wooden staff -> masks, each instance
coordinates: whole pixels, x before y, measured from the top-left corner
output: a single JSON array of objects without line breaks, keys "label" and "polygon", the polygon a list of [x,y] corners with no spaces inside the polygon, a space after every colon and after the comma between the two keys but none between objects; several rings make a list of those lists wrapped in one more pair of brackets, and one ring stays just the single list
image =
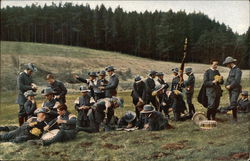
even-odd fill
[{"label": "wooden staff", "polygon": [[177,89],[178,89],[179,85],[180,87],[182,83],[183,85],[184,79],[183,78],[184,66],[187,53],[187,45],[188,41],[186,37],[185,39],[184,48],[184,53],[181,64],[180,69],[180,81],[179,81]]}]

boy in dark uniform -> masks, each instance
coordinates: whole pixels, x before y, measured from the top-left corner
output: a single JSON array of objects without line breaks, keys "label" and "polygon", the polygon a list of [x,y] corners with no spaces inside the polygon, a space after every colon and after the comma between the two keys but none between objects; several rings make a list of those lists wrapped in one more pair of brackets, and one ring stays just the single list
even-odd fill
[{"label": "boy in dark uniform", "polygon": [[93,97],[96,101],[95,97],[96,98],[95,96],[98,91],[99,94],[100,90],[98,87],[97,82],[97,78],[98,76],[96,72],[90,72],[88,73],[89,77],[90,78],[86,79],[78,76],[79,75],[74,75],[75,78],[80,81],[88,85],[88,88],[91,92],[91,97]]},{"label": "boy in dark uniform", "polygon": [[228,77],[226,81],[225,86],[226,88],[229,92],[230,105],[228,109],[231,110],[232,110],[233,116],[233,121],[237,122],[237,104],[238,98],[242,89],[241,82],[242,72],[235,64],[237,60],[231,57],[227,57],[223,63],[223,65],[226,65],[230,70]]},{"label": "boy in dark uniform", "polygon": [[161,104],[163,104],[165,108],[164,107],[164,112],[167,118],[169,118],[169,108],[172,108],[173,110],[174,116],[174,120],[177,121],[183,121],[187,119],[183,117],[181,117],[182,112],[183,114],[186,109],[186,106],[184,100],[183,101],[183,96],[181,92],[177,90],[169,91],[164,90],[164,85],[160,85],[155,88],[154,95],[160,95],[162,96],[162,100]]},{"label": "boy in dark uniform", "polygon": [[[207,103],[207,108],[208,108],[207,112],[207,116],[208,120],[215,120],[216,113],[220,103],[220,99],[222,95],[222,92],[221,85],[224,83],[223,78],[220,74],[221,73],[217,70],[218,64],[218,60],[212,60],[210,69],[206,70],[205,74],[204,72],[203,84],[206,89],[206,95],[208,100]],[[217,79],[218,78],[220,79]]]},{"label": "boy in dark uniform", "polygon": [[139,118],[140,112],[143,108],[143,106],[146,100],[146,88],[145,84],[141,78],[140,76],[136,76],[134,80],[133,87],[131,95],[133,100],[133,103],[135,107],[136,117]]},{"label": "boy in dark uniform", "polygon": [[143,110],[142,109],[141,114],[138,122],[137,125],[138,128],[141,129],[152,131],[156,131],[165,129],[169,126],[168,121],[160,112],[156,111],[152,105],[144,105]]},{"label": "boy in dark uniform", "polygon": [[24,104],[25,103],[27,99],[25,98],[24,93],[29,90],[37,91],[37,86],[33,83],[32,76],[31,78],[32,73],[37,71],[37,68],[33,65],[35,64],[29,63],[28,65],[27,63],[25,70],[18,75],[17,80],[18,95],[17,98],[16,103],[19,104],[19,113],[18,111],[19,126],[20,126],[27,120],[27,116],[25,111]]},{"label": "boy in dark uniform", "polygon": [[118,128],[132,128],[136,126],[137,121],[136,117],[136,113],[131,111],[127,111],[124,116],[119,119],[118,124]]},{"label": "boy in dark uniform", "polygon": [[172,80],[171,89],[171,91],[175,90],[179,90],[181,93],[184,86],[183,84],[179,84],[180,80],[180,77],[178,73],[179,73],[179,69],[177,68],[176,68],[172,69],[172,70],[174,77]]},{"label": "boy in dark uniform", "polygon": [[[98,88],[102,86],[104,87],[108,85],[108,80],[106,80],[106,72],[104,71],[100,71],[99,73],[98,71],[99,79],[97,81],[97,85],[98,89],[100,89]],[[97,100],[105,98],[105,90],[97,90],[99,92],[96,92],[95,97],[96,97],[95,100]]]},{"label": "boy in dark uniform", "polygon": [[238,112],[243,113],[249,113],[250,111],[250,102],[248,98],[248,91],[242,91],[241,96],[241,97],[238,101]]},{"label": "boy in dark uniform", "polygon": [[192,117],[195,112],[195,108],[192,102],[193,95],[194,93],[195,77],[192,71],[192,68],[186,68],[185,71],[185,73],[188,77],[189,78],[185,81],[184,82],[186,97],[187,102],[189,110],[189,116]]},{"label": "boy in dark uniform", "polygon": [[21,126],[14,130],[9,132],[2,135],[0,135],[0,141],[5,142],[12,142],[19,143],[30,140],[35,139],[39,139],[41,136],[44,130],[44,128],[46,125],[45,121],[44,121],[46,116],[45,115],[45,109],[37,109],[34,113],[38,116],[36,117],[32,117],[29,119]]},{"label": "boy in dark uniform", "polygon": [[153,96],[152,93],[155,88],[156,84],[155,86],[155,82],[154,80],[156,76],[157,72],[155,71],[149,71],[148,77],[145,81],[146,91],[146,97],[145,104],[149,104],[152,103],[152,105],[156,108],[154,109],[159,110],[159,103],[156,98],[156,96]]},{"label": "boy in dark uniform", "polygon": [[[164,74],[161,72],[157,72],[156,76],[158,77],[157,81],[160,85],[164,85],[164,89],[163,93],[166,91],[169,86],[168,83],[167,84],[164,80]],[[159,100],[160,106],[160,112],[164,111],[165,114],[168,118],[168,112],[165,112],[169,109],[168,108],[164,102],[162,105],[163,94],[158,94],[157,96]]]},{"label": "boy in dark uniform", "polygon": [[[102,123],[105,127],[109,126],[109,124],[111,120],[114,115],[114,110],[119,107],[121,107],[123,106],[123,102],[121,99],[114,97],[111,98],[108,98],[102,99],[95,103],[92,107],[88,112],[88,118],[90,121],[90,125],[91,126],[87,127],[80,128],[80,131],[83,131],[91,133],[99,132],[99,130]],[[106,120],[105,118],[106,115]]]},{"label": "boy in dark uniform", "polygon": [[57,118],[58,114],[57,113],[57,108],[58,104],[60,104],[54,97],[54,93],[55,93],[51,87],[46,87],[48,88],[43,89],[41,93],[42,93],[43,97],[44,95],[46,99],[47,100],[43,102],[42,106],[44,109],[45,107],[47,111],[46,114],[46,122],[49,122],[56,118]]},{"label": "boy in dark uniform", "polygon": [[52,127],[55,126],[59,127],[59,131],[55,137],[54,137],[50,140],[37,140],[31,141],[31,143],[36,144],[40,144],[45,146],[49,145],[53,143],[60,142],[65,142],[71,140],[75,138],[77,132],[76,128],[76,124],[77,120],[76,116],[72,114],[67,110],[67,106],[65,104],[61,104],[57,107],[58,117],[48,123],[48,125],[44,127],[45,132],[46,131],[51,130]]},{"label": "boy in dark uniform", "polygon": [[81,96],[76,100],[75,101],[75,108],[78,113],[77,120],[77,127],[85,127],[89,126],[89,121],[87,115],[88,111],[91,107],[90,106],[94,103],[90,103],[91,97],[89,92],[91,91],[89,90],[85,87],[81,86],[80,89],[81,94],[82,92],[82,96]]},{"label": "boy in dark uniform", "polygon": [[57,101],[58,101],[62,104],[66,103],[66,97],[65,95],[67,94],[67,90],[64,85],[61,81],[55,80],[54,76],[52,74],[48,74],[47,77],[47,82],[49,83],[49,87],[51,87],[55,93],[55,97]]},{"label": "boy in dark uniform", "polygon": [[117,95],[117,90],[119,83],[119,79],[115,72],[116,69],[112,66],[107,66],[105,70],[107,71],[109,76],[110,76],[110,78],[107,85],[105,86],[100,86],[99,88],[100,90],[104,90],[105,92],[105,97],[109,98],[114,97],[118,96]]},{"label": "boy in dark uniform", "polygon": [[36,93],[35,93],[31,90],[28,91],[24,93],[24,94],[27,99],[27,100],[24,105],[25,111],[28,118],[28,119],[34,116],[35,116],[34,112],[37,108],[37,105],[35,99]]}]

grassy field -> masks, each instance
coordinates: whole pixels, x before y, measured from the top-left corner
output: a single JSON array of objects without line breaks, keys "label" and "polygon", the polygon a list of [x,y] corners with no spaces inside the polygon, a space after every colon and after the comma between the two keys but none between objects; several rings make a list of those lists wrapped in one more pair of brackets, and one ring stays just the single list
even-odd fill
[{"label": "grassy field", "polygon": [[[58,143],[45,147],[30,145],[26,143],[21,144],[5,143],[0,143],[0,160],[101,160],[120,160],[124,161],[153,160],[160,160],[165,161],[180,160],[184,161],[188,160],[195,161],[218,160],[247,160],[248,156],[250,142],[249,137],[249,115],[239,115],[239,120],[237,124],[231,124],[231,113],[224,115],[217,115],[218,121],[218,127],[212,130],[205,131],[200,129],[192,121],[180,122],[169,121],[176,128],[157,132],[141,131],[125,132],[121,131],[103,132],[95,134],[90,134],[82,132],[78,133],[76,139],[65,143]],[[131,68],[132,75],[140,74],[146,76],[145,72],[150,69],[154,69],[169,74],[171,69],[180,65],[172,62],[156,61],[113,52],[101,51],[77,47],[71,47],[67,46],[29,43],[15,42],[1,42],[1,80],[0,125],[17,125],[17,117],[18,105],[14,104],[16,97],[16,91],[11,91],[2,87],[9,86],[15,89],[15,81],[17,73],[20,69],[20,65],[29,62],[35,63],[38,67],[44,71],[49,71],[56,74],[61,73],[65,70],[78,73],[84,70],[99,70],[110,64],[114,65],[120,71],[125,71],[129,68]],[[204,70],[208,68],[208,65],[200,64],[187,64],[194,68],[198,84],[195,89],[194,103],[197,111],[204,112],[207,110],[197,103],[196,99]],[[125,107],[116,110],[114,114],[120,117],[128,110],[134,110],[130,95],[130,91],[124,89],[119,91],[118,95],[125,99]],[[80,94],[69,88],[69,93],[67,96],[67,102],[69,109],[72,113],[76,113],[73,107],[73,102]],[[243,89],[250,91],[249,81],[250,71],[245,70],[243,73]],[[224,88],[223,96],[221,100],[221,106],[226,106],[228,102],[228,94]],[[44,84],[38,81],[44,81],[42,78],[46,72],[39,75],[33,75],[39,78],[37,83],[41,89]],[[228,69],[219,66],[221,73],[226,77]],[[37,97],[38,106],[42,104],[43,99],[39,94]],[[131,83],[132,78],[120,83]],[[171,76],[167,75],[165,80],[170,81]],[[73,87],[69,84],[66,84],[68,88]]]},{"label": "grassy field", "polygon": [[[176,128],[155,132],[144,131],[124,132],[120,131],[102,132],[95,134],[89,134],[82,132],[78,133],[77,137],[75,140],[64,143],[57,143],[47,147],[43,147],[34,145],[30,145],[26,143],[21,144],[5,143],[0,143],[0,159],[7,160],[92,160],[136,160],[192,160],[196,161],[207,160],[244,160],[248,157],[249,133],[249,116],[245,115],[239,115],[239,120],[237,124],[231,124],[231,114],[227,114],[225,115],[218,115],[218,127],[212,130],[205,131],[200,129],[192,121],[180,122],[169,122]],[[16,124],[17,105],[13,104],[15,97],[15,93],[9,92],[4,95],[2,95],[0,124],[3,125]],[[131,103],[130,92],[120,92],[119,95],[125,99],[125,107],[116,111],[116,115],[120,117],[127,110],[133,110],[133,107]],[[71,112],[75,113],[73,106],[74,99],[80,94],[76,93],[72,93],[67,96],[67,101]],[[194,100],[197,111],[206,111],[197,102],[195,98]],[[226,92],[224,93],[221,105],[226,105],[228,101]],[[43,100],[41,97],[37,97],[39,106]]]}]

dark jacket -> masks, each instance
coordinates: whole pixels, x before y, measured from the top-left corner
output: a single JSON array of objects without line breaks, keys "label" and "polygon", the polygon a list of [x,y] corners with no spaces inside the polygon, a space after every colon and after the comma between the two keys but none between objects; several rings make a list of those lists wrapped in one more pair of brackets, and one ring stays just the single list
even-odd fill
[{"label": "dark jacket", "polygon": [[172,79],[171,90],[171,91],[176,90],[178,90],[182,92],[182,90],[184,86],[184,84],[179,84],[180,80],[180,76],[178,76],[180,75],[176,76]]},{"label": "dark jacket", "polygon": [[173,91],[171,91],[171,92],[168,96],[165,92],[163,96],[163,102],[164,100],[166,104],[169,105],[170,105],[170,106],[173,110],[173,112],[180,113],[184,113],[184,112],[186,109],[186,105],[184,101],[182,93],[177,94]]},{"label": "dark jacket", "polygon": [[249,113],[250,111],[250,101],[246,98],[247,99],[242,99],[242,98],[238,100],[238,112]]},{"label": "dark jacket", "polygon": [[31,85],[33,82],[32,77],[25,73],[26,72],[22,72],[18,75],[17,80],[17,84],[18,94],[16,102],[17,104],[24,105],[24,104],[26,101],[27,100],[25,96],[24,95],[25,92],[29,90],[33,90]]},{"label": "dark jacket", "polygon": [[[2,140],[0,141],[9,141],[17,143],[20,143],[29,140],[34,139],[38,139],[42,136],[43,132],[43,129],[46,125],[47,124],[43,121],[38,121],[36,117],[32,117],[31,119],[31,123],[37,122],[36,123],[33,127],[29,126],[29,124],[30,123],[26,122],[21,126],[16,129],[2,135],[1,138]],[[32,132],[31,130],[35,128],[37,128],[37,130],[40,130],[40,135],[38,132],[37,134],[39,135],[35,135],[30,132]]]},{"label": "dark jacket", "polygon": [[145,103],[146,99],[146,87],[144,82],[142,81],[138,83],[134,83],[133,85],[133,89],[131,95],[133,99],[133,103],[136,105],[138,102],[140,97]]},{"label": "dark jacket", "polygon": [[33,136],[33,134],[31,134],[33,137],[40,138],[42,135],[44,131],[44,127],[47,125],[45,121],[39,121],[38,122],[37,117],[31,117],[30,120],[31,118],[31,123],[37,122],[36,123],[33,127],[31,127],[27,126],[29,133],[31,129],[32,130],[34,128],[38,128],[41,132],[42,133],[38,136]]},{"label": "dark jacket", "polygon": [[65,95],[67,94],[67,90],[64,85],[61,81],[55,80],[56,81],[52,84],[47,85],[52,88],[55,92],[55,95],[59,95],[60,97],[60,99],[58,101],[62,103],[65,103],[66,102]]},{"label": "dark jacket", "polygon": [[153,79],[150,77],[149,77],[145,80],[146,92],[146,100],[150,100],[151,97],[153,97],[152,94],[153,90],[154,92],[155,87],[155,83],[154,79]]},{"label": "dark jacket", "polygon": [[186,93],[191,93],[189,94],[194,93],[195,79],[195,77],[193,73],[189,75],[187,80],[185,82],[184,80],[184,85],[186,89]]},{"label": "dark jacket", "polygon": [[[118,128],[123,128],[128,126],[128,122],[126,122],[125,117],[126,116],[124,116],[120,118],[118,122]],[[133,128],[134,127],[135,127],[137,123],[137,121],[135,118],[131,123]]]},{"label": "dark jacket", "polygon": [[157,111],[152,112],[149,116],[144,115],[146,114],[141,114],[139,120],[137,124],[137,128],[138,126],[140,130],[141,129],[143,128],[145,124],[149,124],[149,126],[148,130],[151,131],[155,131],[162,130],[166,128],[168,124],[168,120],[164,117],[162,113]]},{"label": "dark jacket", "polygon": [[119,79],[117,75],[115,74],[112,75],[112,77],[111,75],[108,83],[106,87],[105,85],[105,93],[106,97],[111,98],[112,96],[116,96],[117,94],[117,88],[119,83]]},{"label": "dark jacket", "polygon": [[[103,100],[99,100],[98,102],[94,104],[90,110],[89,110],[87,115],[90,122],[90,126],[88,127],[79,128],[79,131],[83,131],[92,133],[97,132],[99,132],[99,129],[102,122],[104,122],[105,117],[106,113],[105,112],[106,108],[105,101]],[[107,120],[109,120],[110,121],[114,114],[114,112],[111,107],[108,111],[107,114],[107,118],[106,123],[103,123],[107,125],[108,121]]]},{"label": "dark jacket", "polygon": [[200,89],[198,94],[197,101],[201,104],[206,108],[207,108],[208,104],[208,98],[206,94],[206,88],[204,84],[203,83]]},{"label": "dark jacket", "polygon": [[78,109],[82,106],[91,106],[92,104],[90,102],[91,96],[88,94],[84,96],[81,96],[78,98],[79,102],[75,104],[75,108],[78,113],[78,115],[77,120],[80,121],[84,121],[82,120],[86,121],[88,120],[87,115],[89,109],[82,110]]},{"label": "dark jacket", "polygon": [[36,103],[33,103],[29,100],[27,100],[24,105],[25,110],[26,112],[26,116],[27,114],[28,118],[35,116],[34,111],[35,111],[37,107]]},{"label": "dark jacket", "polygon": [[44,102],[43,103],[42,107],[48,107],[50,111],[47,113],[46,114],[46,120],[45,120],[47,123],[51,121],[57,117],[58,116],[57,111],[57,110],[58,109],[54,108],[56,101],[57,103],[56,99],[53,99],[49,101],[48,100]]},{"label": "dark jacket", "polygon": [[230,70],[228,77],[225,84],[226,86],[229,85],[230,85],[231,89],[230,90],[240,91],[241,89],[241,87],[240,82],[241,84],[242,71],[236,66]]},{"label": "dark jacket", "polygon": [[63,123],[59,125],[59,128],[63,130],[75,130],[76,128],[76,123],[77,121],[76,116],[67,111],[64,115],[60,116],[59,116],[48,123],[49,126],[53,125],[57,120],[59,118],[63,120],[66,120],[66,123]]},{"label": "dark jacket", "polygon": [[[108,85],[109,81],[108,83],[108,80],[104,79],[98,79],[97,82],[97,87],[104,86],[104,87]],[[106,92],[102,90],[98,90],[100,91],[95,93],[104,93]]]},{"label": "dark jacket", "polygon": [[213,84],[212,80],[213,82],[214,80],[216,75],[220,75],[219,71],[217,70],[208,69],[204,74],[203,81],[203,83],[206,89],[206,93],[207,97],[218,97],[222,96],[222,90],[220,85],[224,83],[224,81],[223,81],[218,84]]},{"label": "dark jacket", "polygon": [[91,91],[91,95],[94,99],[95,93],[97,93],[97,91],[100,92],[100,91],[97,85],[97,80],[91,80],[80,77],[76,79],[82,82],[87,84],[88,85],[88,89]]}]

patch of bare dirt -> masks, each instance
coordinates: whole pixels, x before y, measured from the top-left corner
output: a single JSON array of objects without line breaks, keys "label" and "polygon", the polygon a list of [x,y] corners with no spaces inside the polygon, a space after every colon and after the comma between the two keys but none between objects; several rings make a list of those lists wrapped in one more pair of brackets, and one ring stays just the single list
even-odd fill
[{"label": "patch of bare dirt", "polygon": [[224,156],[215,158],[215,160],[235,160],[242,159],[246,160],[249,159],[249,153],[247,152],[241,152],[237,153],[234,153],[229,156]]},{"label": "patch of bare dirt", "polygon": [[165,144],[161,146],[162,149],[174,151],[172,150],[179,150],[185,148],[185,144],[183,143],[167,143],[169,144]]},{"label": "patch of bare dirt", "polygon": [[153,159],[157,159],[168,156],[168,155],[172,155],[170,153],[160,152],[155,152],[151,154],[152,155],[146,156],[142,159],[150,160]]},{"label": "patch of bare dirt", "polygon": [[82,142],[78,145],[81,147],[89,147],[94,143],[90,142]]},{"label": "patch of bare dirt", "polygon": [[102,146],[105,148],[106,148],[115,150],[120,149],[125,147],[121,145],[116,145],[109,143],[107,143]]},{"label": "patch of bare dirt", "polygon": [[233,159],[249,159],[249,153],[247,152],[241,152],[237,153],[234,153],[229,156]]}]

